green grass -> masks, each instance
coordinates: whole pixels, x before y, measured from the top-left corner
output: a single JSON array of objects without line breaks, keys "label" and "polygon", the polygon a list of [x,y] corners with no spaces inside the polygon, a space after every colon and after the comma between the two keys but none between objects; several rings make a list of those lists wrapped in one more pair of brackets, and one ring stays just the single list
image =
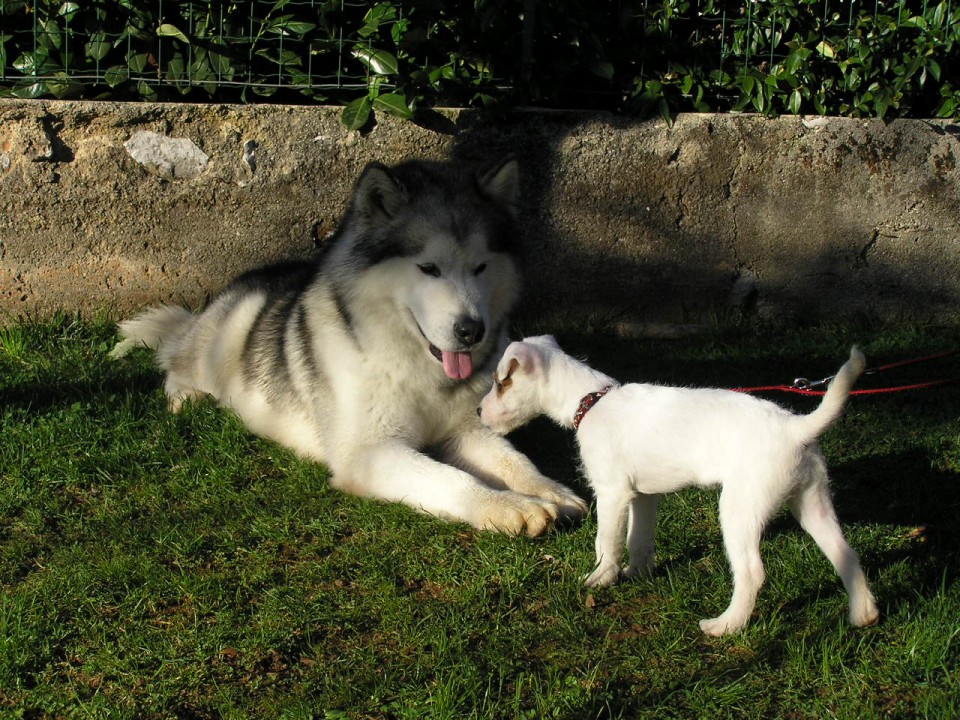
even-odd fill
[{"label": "green grass", "polygon": [[[234,417],[208,403],[193,404],[177,417],[165,412],[160,376],[144,351],[118,363],[104,357],[115,336],[109,323],[62,318],[0,329],[0,718],[689,718],[960,717],[960,387],[853,399],[844,418],[823,438],[840,518],[872,581],[884,615],[880,626],[859,630],[845,625],[846,595],[823,556],[785,513],[773,522],[762,547],[769,577],[748,630],[718,641],[701,635],[696,620],[721,612],[732,590],[717,525],[716,493],[689,491],[669,497],[662,505],[656,575],[591,593],[578,580],[591,566],[595,519],[536,540],[499,536],[419,515],[403,507],[350,497],[331,489],[324,469],[248,434]],[[558,333],[563,344],[621,379],[728,386],[764,384],[834,372],[856,340],[873,364],[959,346],[960,329],[859,324],[783,328],[719,322],[703,335],[678,341],[626,341],[590,329]],[[516,434],[515,441],[551,475],[584,491],[570,435],[540,422]],[[959,359],[866,380],[864,384],[960,373]],[[783,395],[777,400],[807,412],[816,400]]]}]

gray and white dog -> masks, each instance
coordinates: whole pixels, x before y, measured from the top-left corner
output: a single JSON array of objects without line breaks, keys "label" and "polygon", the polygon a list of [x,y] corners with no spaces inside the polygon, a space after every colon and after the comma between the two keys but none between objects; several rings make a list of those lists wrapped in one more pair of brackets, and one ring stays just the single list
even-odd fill
[{"label": "gray and white dog", "polygon": [[506,434],[537,415],[545,414],[562,426],[575,428],[584,470],[597,498],[596,569],[585,579],[588,586],[606,586],[618,581],[625,542],[629,550],[628,577],[650,570],[654,561],[654,528],[660,495],[689,486],[722,486],[718,510],[725,548],[733,572],[734,592],[728,608],[718,617],[701,621],[700,628],[709,635],[723,635],[741,630],[748,622],[765,575],[759,547],[765,525],[784,502],[830,560],[850,596],[849,621],[856,626],[872,625],[880,615],[855,551],[845,541],[830,498],[826,465],[816,439],[841,413],[850,389],[865,367],[864,355],[854,348],[816,410],[798,417],[773,403],[744,394],[718,389],[694,389],[642,384],[618,385],[614,380],[564,353],[550,335],[510,344],[499,364],[494,385],[477,410],[485,424]]},{"label": "gray and white dog", "polygon": [[360,495],[405,503],[419,511],[509,533],[541,534],[560,516],[576,518],[586,514],[586,504],[569,489],[543,476],[525,456],[480,423],[475,410],[506,341],[508,317],[519,298],[517,206],[520,193],[518,163],[511,159],[486,169],[465,168],[459,164],[411,161],[392,167],[372,162],[358,179],[347,215],[320,259],[275,265],[245,273],[226,288],[198,315],[176,306],[154,307],[119,325],[123,337],[111,354],[118,358],[141,344],[156,350],[157,363],[166,373],[165,390],[171,411],[178,412],[185,400],[208,395],[237,413],[250,430],[331,467],[333,486]]}]

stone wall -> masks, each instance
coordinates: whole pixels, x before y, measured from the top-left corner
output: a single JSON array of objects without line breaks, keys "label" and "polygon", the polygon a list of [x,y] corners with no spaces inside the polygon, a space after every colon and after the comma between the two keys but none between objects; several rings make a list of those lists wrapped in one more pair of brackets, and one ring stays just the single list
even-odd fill
[{"label": "stone wall", "polygon": [[265,261],[315,253],[336,225],[360,170],[371,160],[391,163],[413,156],[470,161],[514,153],[523,165],[528,307],[531,313],[606,314],[638,322],[691,320],[731,305],[762,313],[928,318],[960,315],[960,128],[947,121],[892,121],[786,117],[774,120],[744,115],[682,115],[672,124],[592,113],[520,111],[504,115],[452,110],[433,113],[421,125],[385,118],[368,134],[349,133],[340,123],[338,107],[226,106],[0,100],[0,318],[43,316],[59,310],[124,314],[146,304],[169,300],[199,306],[234,274]]}]

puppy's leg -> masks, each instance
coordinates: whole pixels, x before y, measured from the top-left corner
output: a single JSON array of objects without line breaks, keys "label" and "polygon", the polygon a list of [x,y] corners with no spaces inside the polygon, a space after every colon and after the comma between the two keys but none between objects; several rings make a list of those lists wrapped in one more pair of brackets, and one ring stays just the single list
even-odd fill
[{"label": "puppy's leg", "polygon": [[753,492],[752,488],[769,487],[767,479],[746,482],[737,478],[736,486],[727,483],[721,493],[719,515],[726,552],[731,566],[734,588],[730,604],[719,617],[699,621],[702,631],[708,635],[719,636],[739,631],[748,624],[759,591],[765,579],[765,572],[759,550],[763,529],[775,506],[772,502],[760,493]]},{"label": "puppy's leg", "polygon": [[441,449],[442,458],[495,488],[502,488],[539,498],[558,506],[562,517],[570,519],[580,519],[588,513],[588,504],[566,487],[542,475],[528,458],[518,451],[503,437],[485,428],[478,428],[467,432],[446,443]]},{"label": "puppy's leg", "polygon": [[639,494],[632,498],[630,505],[627,530],[627,542],[629,554],[629,564],[624,573],[626,577],[633,578],[652,571],[655,563],[655,530],[657,512],[662,496],[660,495]]},{"label": "puppy's leg", "polygon": [[628,509],[632,494],[625,480],[622,485],[615,488],[597,488],[597,517],[598,529],[595,544],[597,566],[592,573],[585,578],[585,585],[591,587],[604,587],[612,585],[618,580],[621,568],[620,561],[624,548]]},{"label": "puppy's leg", "polygon": [[445,518],[467,522],[479,529],[488,529],[513,534],[539,535],[544,533],[560,514],[556,504],[527,495],[507,490],[495,490],[464,471],[436,461],[397,440],[387,440],[352,448],[333,463],[332,485],[345,491],[362,496],[403,503],[419,511]]},{"label": "puppy's leg", "polygon": [[862,570],[857,555],[844,538],[829,495],[825,465],[820,458],[818,462],[811,468],[812,482],[790,498],[789,508],[800,524],[811,536],[829,560],[840,577],[850,598],[849,621],[853,626],[870,626],[879,620],[879,611],[865,575]]}]

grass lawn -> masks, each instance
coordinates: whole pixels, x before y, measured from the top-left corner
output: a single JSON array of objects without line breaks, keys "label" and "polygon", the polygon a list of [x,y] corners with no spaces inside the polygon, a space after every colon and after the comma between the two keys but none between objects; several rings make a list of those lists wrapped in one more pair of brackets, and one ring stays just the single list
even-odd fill
[{"label": "grass lawn", "polygon": [[[853,398],[844,417],[823,438],[839,514],[851,544],[858,550],[884,615],[878,627],[854,630],[845,623],[846,595],[825,558],[785,512],[770,525],[762,548],[769,576],[747,631],[718,641],[701,635],[696,622],[725,608],[732,587],[717,525],[716,492],[686,491],[664,500],[658,532],[658,570],[652,577],[589,593],[578,579],[592,567],[595,519],[531,540],[481,532],[332,490],[325,469],[248,434],[234,416],[206,402],[190,406],[178,417],[166,413],[159,375],[145,351],[115,363],[105,357],[115,337],[109,322],[61,319],[0,329],[0,717],[23,718],[695,718],[960,718],[960,385],[916,392]],[[856,340],[874,364],[960,347],[960,327],[893,327],[867,323],[783,328],[719,322],[702,335],[681,340],[623,340],[589,327],[557,333],[564,345],[620,379],[721,386],[760,385],[831,374]],[[542,421],[515,434],[515,440],[548,474],[585,492],[571,436]],[[960,359],[954,358],[861,380],[861,387],[938,376],[960,376]],[[783,394],[774,399],[806,412],[817,400]]]}]

